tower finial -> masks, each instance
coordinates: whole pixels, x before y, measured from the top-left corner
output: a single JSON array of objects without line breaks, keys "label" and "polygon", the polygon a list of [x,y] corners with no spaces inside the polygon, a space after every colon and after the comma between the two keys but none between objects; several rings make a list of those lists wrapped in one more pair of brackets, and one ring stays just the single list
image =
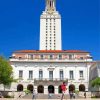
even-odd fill
[{"label": "tower finial", "polygon": [[46,11],[50,12],[48,11],[52,12],[50,11],[55,11],[56,10],[55,7],[55,0],[46,0]]}]

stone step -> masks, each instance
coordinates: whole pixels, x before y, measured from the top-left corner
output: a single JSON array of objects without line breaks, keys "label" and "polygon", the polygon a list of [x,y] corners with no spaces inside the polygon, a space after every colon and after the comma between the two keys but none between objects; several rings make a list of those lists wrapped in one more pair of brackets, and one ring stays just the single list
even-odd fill
[{"label": "stone step", "polygon": [[[48,95],[44,94],[40,94],[36,95],[36,98],[39,99],[47,99],[50,97]],[[53,99],[60,99],[62,95],[63,94],[51,94],[51,97],[50,98]],[[26,95],[22,98],[27,99],[32,99],[32,94],[27,94],[29,95]],[[64,99],[65,97],[65,99],[69,99],[69,95],[65,95]],[[76,98],[79,98],[77,95]],[[80,96],[80,98],[81,98],[81,97]]]}]

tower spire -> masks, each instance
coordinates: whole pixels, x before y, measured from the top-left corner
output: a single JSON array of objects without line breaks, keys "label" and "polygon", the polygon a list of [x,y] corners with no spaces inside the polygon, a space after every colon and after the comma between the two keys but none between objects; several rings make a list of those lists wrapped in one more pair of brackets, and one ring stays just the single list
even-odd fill
[{"label": "tower spire", "polygon": [[55,5],[55,0],[46,0],[46,9],[45,10],[49,12],[54,11],[56,10]]}]

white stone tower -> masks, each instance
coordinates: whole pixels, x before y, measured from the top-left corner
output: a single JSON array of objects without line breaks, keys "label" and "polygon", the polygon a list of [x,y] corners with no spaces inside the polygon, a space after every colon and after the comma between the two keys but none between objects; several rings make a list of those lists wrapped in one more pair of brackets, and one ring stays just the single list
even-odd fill
[{"label": "white stone tower", "polygon": [[62,49],[61,36],[61,18],[60,14],[56,10],[55,0],[46,0],[46,4],[45,11],[44,10],[40,18],[40,50],[60,50]]}]

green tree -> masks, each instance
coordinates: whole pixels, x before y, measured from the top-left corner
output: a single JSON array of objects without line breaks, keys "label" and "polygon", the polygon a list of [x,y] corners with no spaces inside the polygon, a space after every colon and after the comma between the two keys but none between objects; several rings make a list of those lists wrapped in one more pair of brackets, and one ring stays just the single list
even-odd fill
[{"label": "green tree", "polygon": [[5,86],[7,86],[11,84],[11,83],[15,81],[13,78],[13,70],[11,66],[9,61],[8,61],[3,57],[0,56],[0,84],[3,84],[4,88],[4,92],[5,90]]},{"label": "green tree", "polygon": [[91,81],[92,88],[93,87],[98,87],[96,88],[100,89],[100,77],[97,77],[97,78]]}]

